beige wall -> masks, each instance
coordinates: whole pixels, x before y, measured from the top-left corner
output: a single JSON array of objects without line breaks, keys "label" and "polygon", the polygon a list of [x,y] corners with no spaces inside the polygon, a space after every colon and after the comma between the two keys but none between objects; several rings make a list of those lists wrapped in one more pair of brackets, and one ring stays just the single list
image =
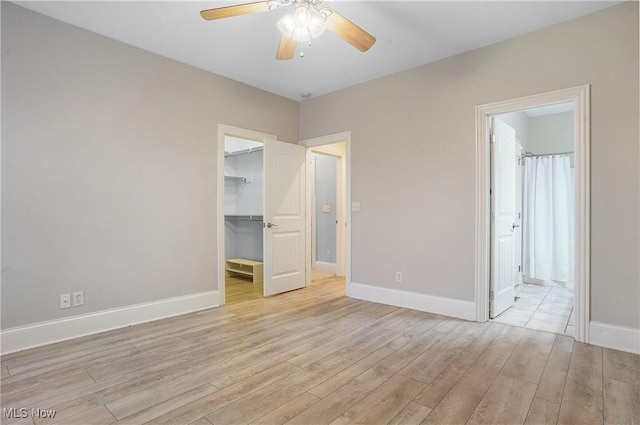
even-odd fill
[{"label": "beige wall", "polygon": [[[352,200],[361,202],[361,212],[353,213],[352,274],[354,282],[405,290],[469,301],[474,301],[475,118],[474,109],[477,105],[591,83],[592,150],[591,263],[591,320],[618,325],[640,328],[639,233],[638,2],[629,2],[597,13],[510,40],[301,103],[300,110],[300,134],[303,139],[352,130]],[[404,271],[404,283],[394,284],[394,271]]]},{"label": "beige wall", "polygon": [[[589,83],[592,87],[592,320],[639,328],[639,250],[638,53],[638,5],[634,1],[577,20],[302,103],[299,121],[297,103],[137,49],[2,2],[2,328],[216,289],[216,131],[218,122],[265,132],[290,141],[305,138],[352,130],[352,198],[362,204],[362,211],[353,215],[353,281],[470,301],[474,298],[474,230],[475,105]],[[84,289],[87,305],[67,310],[58,310],[58,295]],[[394,284],[394,271],[404,271],[404,284]]]},{"label": "beige wall", "polygon": [[[101,310],[217,289],[216,212],[216,142],[218,122],[273,134],[282,140],[297,141],[298,103],[126,45],[2,2],[2,329]],[[59,294],[81,290],[85,292],[85,307],[59,310]]]}]

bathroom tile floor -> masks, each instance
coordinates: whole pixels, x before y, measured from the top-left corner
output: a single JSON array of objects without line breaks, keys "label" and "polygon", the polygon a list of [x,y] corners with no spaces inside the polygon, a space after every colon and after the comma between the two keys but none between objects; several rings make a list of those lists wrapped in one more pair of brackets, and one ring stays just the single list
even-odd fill
[{"label": "bathroom tile floor", "polygon": [[573,309],[573,290],[557,286],[546,286],[531,284],[524,284],[516,286],[516,304],[492,320],[492,321],[543,331],[572,336],[574,332]]}]

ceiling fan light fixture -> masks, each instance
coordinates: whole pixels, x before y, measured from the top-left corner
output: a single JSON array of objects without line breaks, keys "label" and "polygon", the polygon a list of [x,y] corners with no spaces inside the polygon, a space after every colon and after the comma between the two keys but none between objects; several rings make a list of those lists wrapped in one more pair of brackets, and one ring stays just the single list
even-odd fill
[{"label": "ceiling fan light fixture", "polygon": [[312,37],[317,37],[324,32],[324,31],[326,27],[325,23],[325,19],[318,15],[313,15],[309,24],[309,31]]},{"label": "ceiling fan light fixture", "polygon": [[286,36],[291,37],[296,27],[295,19],[293,14],[287,14],[278,21],[277,25],[282,34]]},{"label": "ceiling fan light fixture", "polygon": [[314,9],[309,8],[306,4],[298,4],[294,12],[286,15],[279,20],[277,25],[282,34],[293,39],[297,42],[305,42],[320,35],[325,30],[325,19]]},{"label": "ceiling fan light fixture", "polygon": [[308,26],[311,20],[311,13],[306,5],[300,4],[295,10],[294,14],[294,18],[298,26]]}]

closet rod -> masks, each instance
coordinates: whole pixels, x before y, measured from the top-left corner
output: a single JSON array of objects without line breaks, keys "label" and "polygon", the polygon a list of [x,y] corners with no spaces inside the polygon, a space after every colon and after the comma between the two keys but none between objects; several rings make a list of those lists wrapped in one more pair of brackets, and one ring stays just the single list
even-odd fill
[{"label": "closet rod", "polygon": [[245,178],[247,177],[233,176],[229,176],[225,175],[224,180],[225,178],[225,182],[240,183],[250,183],[251,181],[252,180]]},{"label": "closet rod", "polygon": [[572,154],[575,152],[571,151],[567,151],[567,152],[554,153],[544,154],[535,154],[527,152],[527,153],[522,155],[523,159],[525,157],[539,157],[546,156],[565,155]]},{"label": "closet rod", "polygon": [[259,147],[250,148],[236,151],[232,152],[225,152],[225,157],[241,155],[256,152],[261,151],[265,148],[263,146],[259,146]]},{"label": "closet rod", "polygon": [[258,222],[262,222],[263,220],[263,216],[261,215],[225,215],[225,220],[238,221]]}]

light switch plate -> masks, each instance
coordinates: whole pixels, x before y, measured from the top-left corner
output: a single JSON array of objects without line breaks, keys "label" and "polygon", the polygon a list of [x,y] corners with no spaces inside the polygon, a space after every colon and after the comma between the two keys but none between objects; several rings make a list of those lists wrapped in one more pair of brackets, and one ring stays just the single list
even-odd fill
[{"label": "light switch plate", "polygon": [[323,205],[323,213],[330,213],[331,211],[331,205]]}]

